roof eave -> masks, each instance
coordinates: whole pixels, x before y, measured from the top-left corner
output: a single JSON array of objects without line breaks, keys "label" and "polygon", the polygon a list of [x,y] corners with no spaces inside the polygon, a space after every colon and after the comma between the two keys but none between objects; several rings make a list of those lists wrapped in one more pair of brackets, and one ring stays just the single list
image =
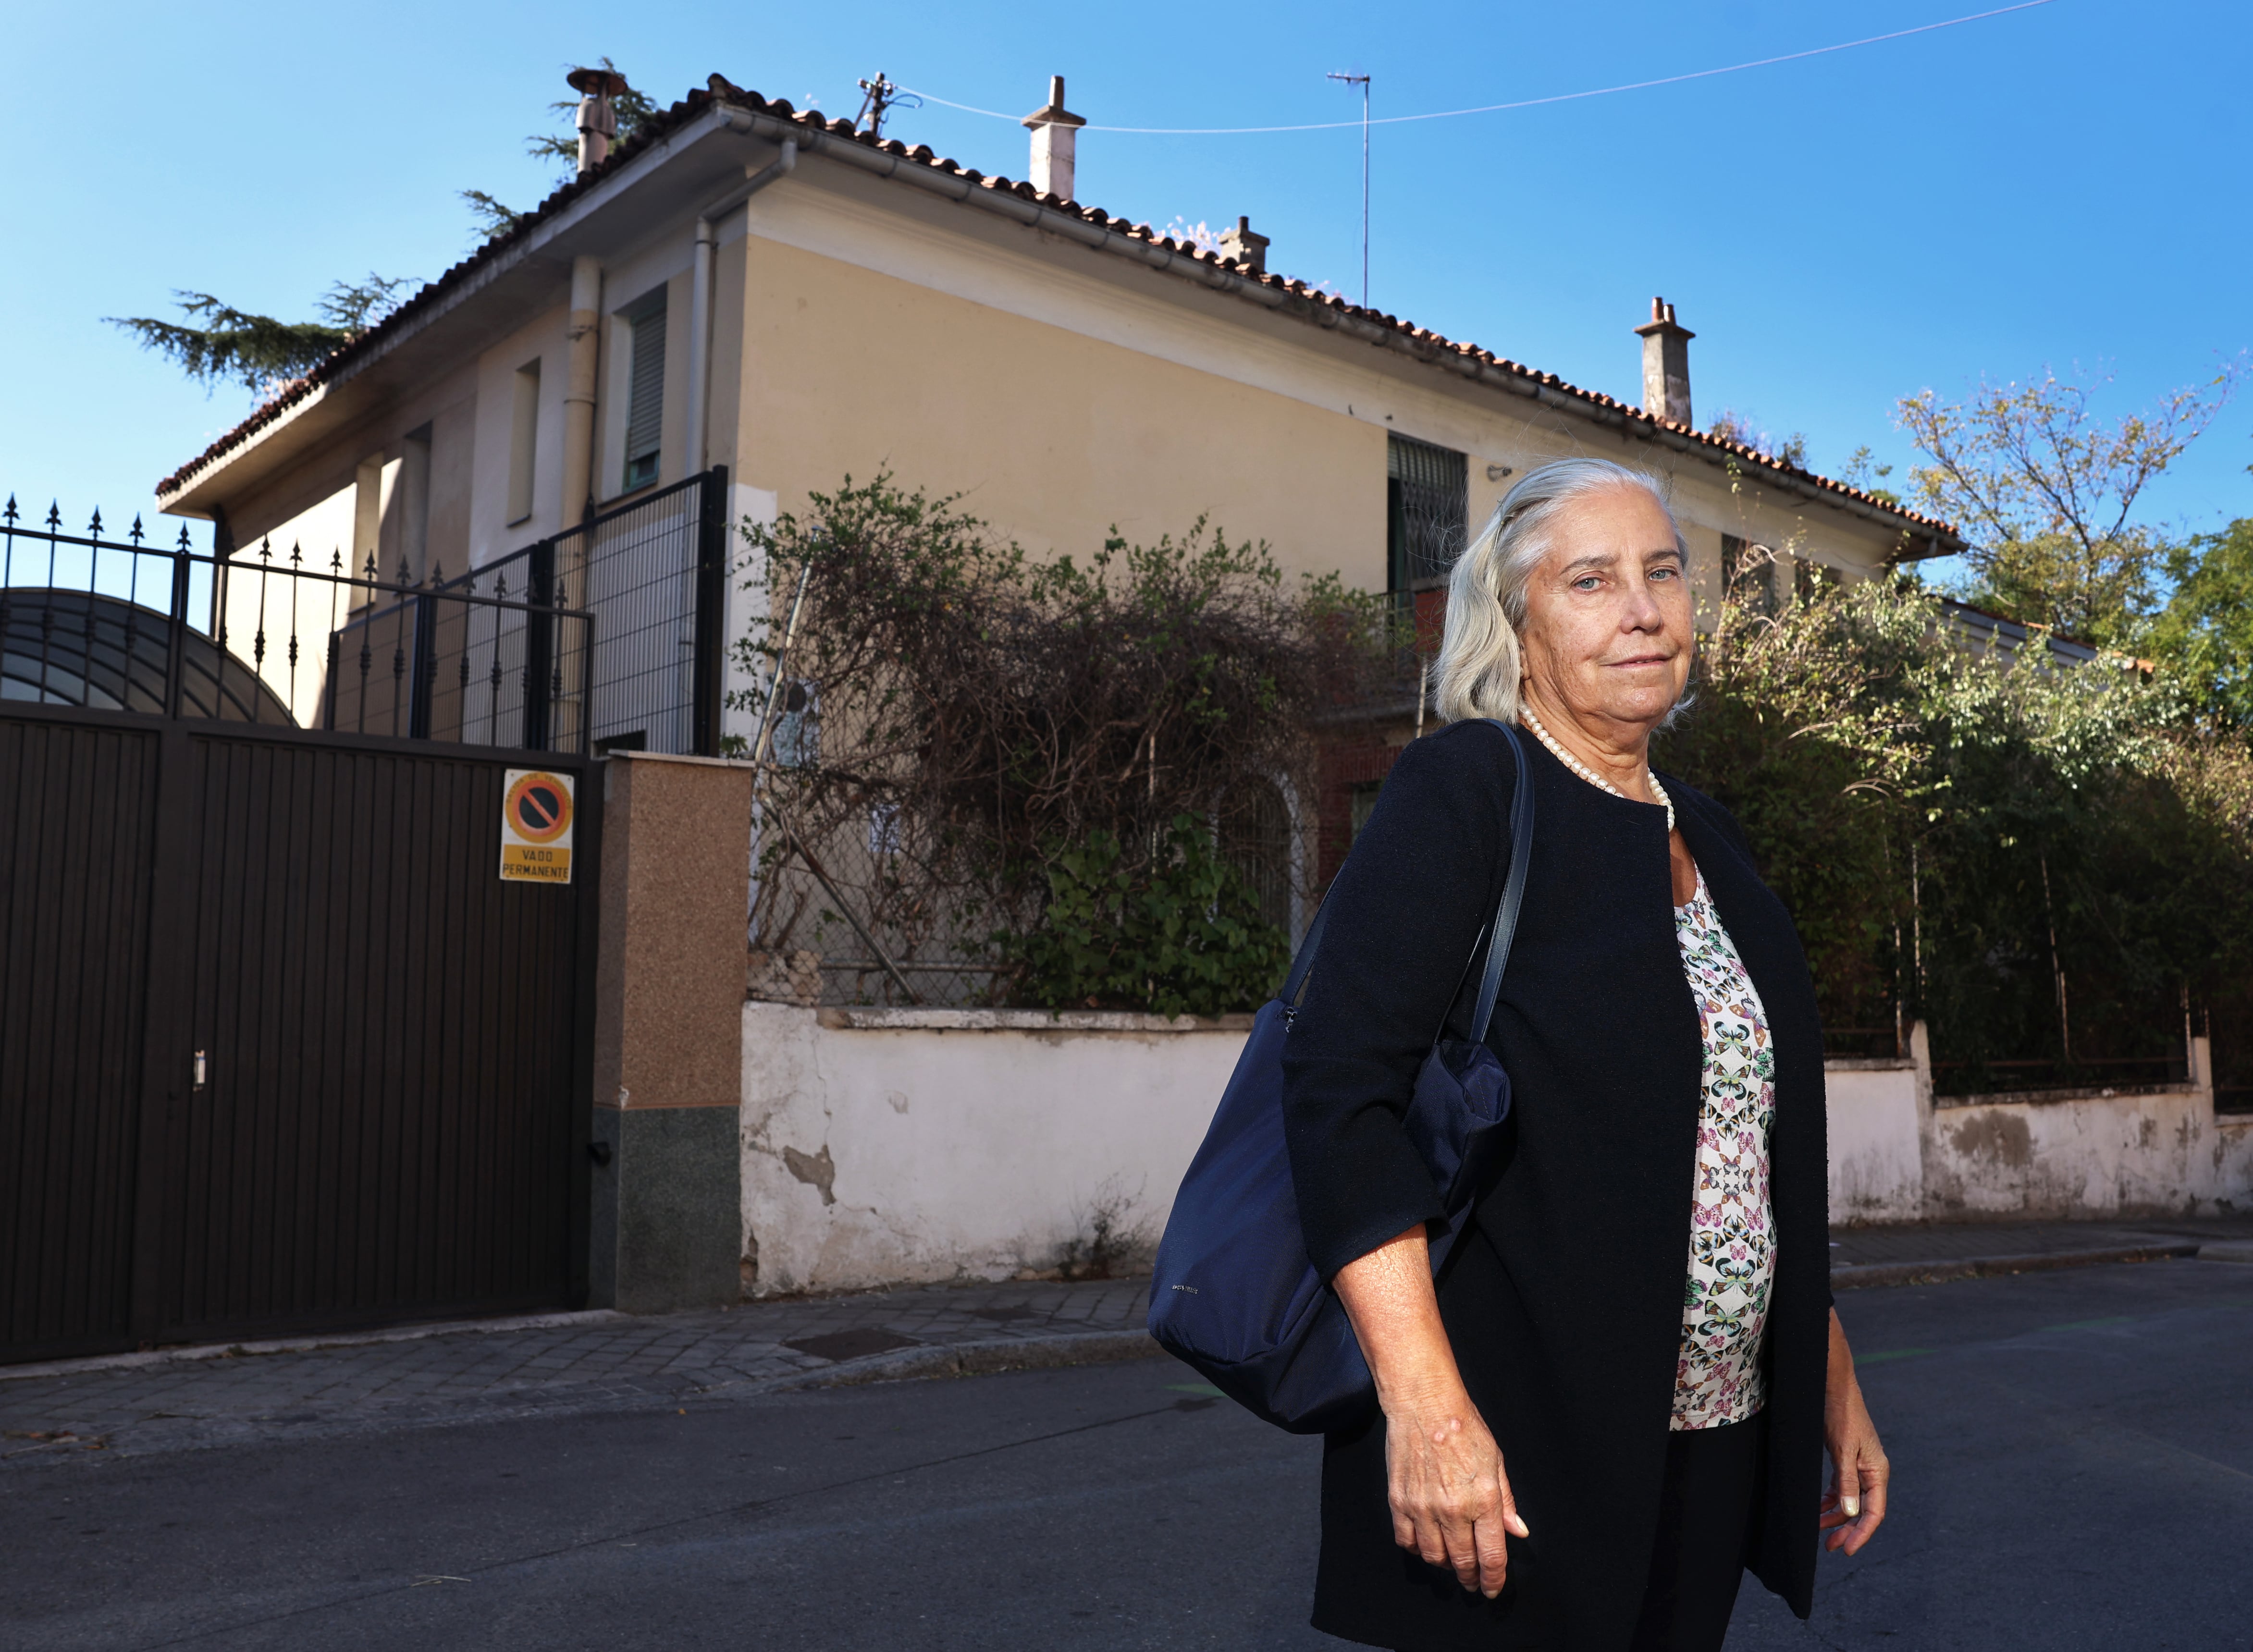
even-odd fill
[{"label": "roof eave", "polygon": [[287,403],[240,441],[185,470],[177,486],[157,492],[158,511],[189,516],[208,516],[227,477],[316,408],[488,291],[527,267],[569,258],[580,247],[592,220],[652,177],[682,150],[727,129],[709,108],[595,181],[583,193],[496,250],[472,254],[455,280],[442,278],[425,289],[429,302],[415,304],[398,324],[383,324],[342,350],[303,384],[282,393]]}]

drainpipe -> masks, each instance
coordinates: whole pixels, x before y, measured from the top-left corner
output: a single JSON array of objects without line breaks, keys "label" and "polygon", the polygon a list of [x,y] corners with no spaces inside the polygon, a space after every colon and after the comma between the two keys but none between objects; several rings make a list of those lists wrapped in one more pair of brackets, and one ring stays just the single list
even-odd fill
[{"label": "drainpipe", "polygon": [[570,291],[562,477],[561,526],[568,528],[579,524],[591,502],[595,411],[599,339],[599,313],[603,275],[602,266],[596,259],[582,255],[573,260]]},{"label": "drainpipe", "polygon": [[706,451],[712,327],[712,299],[717,222],[764,187],[794,170],[799,150],[795,137],[784,138],[778,158],[700,213],[695,225],[689,323],[690,345],[687,402],[685,454],[687,472],[695,475],[708,467]]}]

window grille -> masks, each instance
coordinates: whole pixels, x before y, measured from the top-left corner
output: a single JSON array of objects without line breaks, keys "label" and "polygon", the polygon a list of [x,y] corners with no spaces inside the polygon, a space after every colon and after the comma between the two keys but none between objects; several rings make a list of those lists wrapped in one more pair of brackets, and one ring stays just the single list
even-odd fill
[{"label": "window grille", "polygon": [[666,330],[665,289],[661,288],[621,314],[631,328],[628,414],[625,436],[623,488],[628,491],[658,481],[663,408]]},{"label": "window grille", "polygon": [[1394,434],[1388,441],[1388,556],[1390,589],[1405,592],[1436,583],[1446,577],[1466,540],[1468,473],[1465,455]]}]

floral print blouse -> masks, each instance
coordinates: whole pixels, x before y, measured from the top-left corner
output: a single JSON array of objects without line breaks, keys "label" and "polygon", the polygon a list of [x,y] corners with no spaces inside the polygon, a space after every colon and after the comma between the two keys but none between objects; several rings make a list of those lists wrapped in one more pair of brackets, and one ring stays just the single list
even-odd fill
[{"label": "floral print blouse", "polygon": [[1678,945],[1699,1016],[1704,1050],[1694,1192],[1682,1335],[1671,1425],[1673,1430],[1695,1430],[1740,1422],[1758,1412],[1765,1398],[1761,1354],[1772,1283],[1775,1250],[1768,1148],[1775,1107],[1775,1062],[1771,1033],[1760,997],[1712,903],[1701,872],[1691,903],[1675,909]]}]

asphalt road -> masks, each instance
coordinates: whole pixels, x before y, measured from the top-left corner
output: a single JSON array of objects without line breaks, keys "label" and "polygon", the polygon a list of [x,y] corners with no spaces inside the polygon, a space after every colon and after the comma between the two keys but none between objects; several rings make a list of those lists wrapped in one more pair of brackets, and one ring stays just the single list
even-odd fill
[{"label": "asphalt road", "polygon": [[[1315,1451],[1195,1391],[1192,1374],[1165,1361],[690,1405],[683,1411],[553,1418],[140,1456],[36,1458],[0,1472],[0,1646],[8,1649],[1281,1649],[1339,1645],[1302,1627],[1310,1587]],[[2243,1560],[2253,1516],[2253,1265],[2177,1261],[1848,1293],[1840,1301],[1899,1479],[1893,1519],[1859,1560],[1828,1559],[1810,1625],[1748,1584],[1731,1649],[2253,1649],[2253,1579]]]}]

